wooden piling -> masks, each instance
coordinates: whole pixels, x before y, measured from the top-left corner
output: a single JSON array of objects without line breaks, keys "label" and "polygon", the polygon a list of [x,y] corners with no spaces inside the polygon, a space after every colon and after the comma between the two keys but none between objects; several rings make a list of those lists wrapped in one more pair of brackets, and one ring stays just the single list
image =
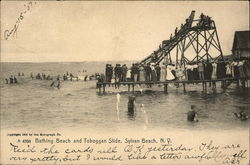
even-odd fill
[{"label": "wooden piling", "polygon": [[207,94],[207,82],[205,82],[205,94]]},{"label": "wooden piling", "polygon": [[103,84],[103,93],[105,93],[105,84]]},{"label": "wooden piling", "polygon": [[246,89],[246,83],[245,79],[242,79],[241,81],[243,90],[245,87]]},{"label": "wooden piling", "polygon": [[99,92],[100,95],[101,93],[101,89],[102,85],[98,84]]},{"label": "wooden piling", "polygon": [[204,80],[202,83],[202,88],[204,94],[204,89],[205,91],[204,86]]},{"label": "wooden piling", "polygon": [[186,87],[184,82],[183,84],[183,88],[184,94],[186,91]]},{"label": "wooden piling", "polygon": [[130,92],[130,84],[128,84],[128,92]]},{"label": "wooden piling", "polygon": [[168,92],[168,84],[164,84],[164,94],[167,94]]},{"label": "wooden piling", "polygon": [[235,80],[237,81],[237,86],[239,89],[240,86],[239,79]]},{"label": "wooden piling", "polygon": [[132,91],[134,94],[134,84],[132,84]]}]

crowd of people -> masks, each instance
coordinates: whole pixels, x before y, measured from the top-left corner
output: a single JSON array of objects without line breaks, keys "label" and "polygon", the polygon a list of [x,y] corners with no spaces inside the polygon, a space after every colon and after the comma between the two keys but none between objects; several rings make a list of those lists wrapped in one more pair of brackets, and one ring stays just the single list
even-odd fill
[{"label": "crowd of people", "polygon": [[153,63],[145,65],[136,63],[132,64],[131,68],[128,68],[124,63],[121,67],[121,64],[116,64],[116,66],[114,68],[111,64],[107,64],[106,66],[105,75],[105,81],[108,82],[121,82],[132,81],[136,82],[141,81],[160,81],[161,69],[159,65]]},{"label": "crowd of people", "polygon": [[[172,40],[177,38],[179,34],[180,34],[188,29],[192,27],[192,21],[190,17],[185,20],[185,24],[181,24],[180,27],[181,28],[176,27],[174,33],[174,37],[171,32],[170,39],[171,40],[167,40],[163,43],[165,44],[169,44],[167,43],[170,42]],[[201,12],[200,19],[198,21],[197,26],[207,27],[211,27],[212,26],[212,22],[211,17],[207,16],[202,13]]]},{"label": "crowd of people", "polygon": [[18,83],[18,81],[16,77],[12,75],[10,77],[5,79],[7,85],[8,84],[14,84]]},{"label": "crowd of people", "polygon": [[[5,78],[5,83],[8,84],[17,84],[18,82],[18,80],[15,75],[11,75],[9,78]],[[18,74],[17,73],[18,77],[24,76],[24,73],[17,72],[19,73]]]},{"label": "crowd of people", "polygon": [[[191,28],[192,24],[192,21],[190,17],[185,20],[185,24],[181,24],[180,27],[181,28],[176,27],[174,33],[174,37],[171,32],[170,39],[170,40],[168,40],[165,41],[164,44],[168,44],[168,42],[171,42],[169,41],[177,38],[175,37],[178,37],[178,35],[190,28]],[[202,13],[201,12],[200,19],[198,21],[197,26],[207,27],[211,27],[212,26],[212,22],[211,17],[207,16]]]},{"label": "crowd of people", "polygon": [[206,26],[211,27],[212,23],[211,17],[207,16],[202,13],[201,13],[199,21],[197,24],[197,26],[204,26],[202,27]]},{"label": "crowd of people", "polygon": [[243,78],[250,77],[250,59],[244,58],[246,59],[243,58],[239,59],[235,59],[234,61],[230,61],[218,60],[217,62],[213,62],[207,61],[208,62],[202,61],[197,64],[195,63],[191,63],[187,65],[186,66],[186,72],[187,80],[212,80],[226,78]]},{"label": "crowd of people", "polygon": [[36,76],[34,77],[32,72],[31,74],[30,72],[30,76],[33,81],[34,78],[36,79],[39,80],[53,80],[53,78],[49,75],[47,75],[43,73],[39,74],[41,73],[36,74]]},{"label": "crowd of people", "polygon": [[[41,73],[33,74],[31,71],[30,76],[30,77],[33,81],[34,79],[39,80],[53,80],[50,86],[55,86],[59,88],[60,86],[60,82],[61,80],[66,81],[75,81],[82,80],[87,81],[92,80],[96,80],[100,77],[100,73],[91,74],[91,75],[80,76],[75,76],[71,73],[67,72],[62,76],[58,74],[57,76],[52,76],[48,74],[46,75],[45,73]],[[5,78],[5,83],[8,84],[14,84],[18,83],[18,79],[15,75],[11,75],[9,78]],[[18,77],[23,76],[24,76],[24,73],[22,73],[18,72]],[[86,72],[86,70],[83,70],[83,72]]]},{"label": "crowd of people", "polygon": [[[62,75],[58,75],[55,77],[57,80],[70,81],[77,81],[81,79],[81,77],[73,75],[72,73],[66,72],[66,73],[61,76]],[[53,80],[53,76],[47,75],[44,73],[38,73],[34,76],[36,77],[33,76],[33,73],[31,73],[30,76],[32,79],[32,81],[35,77],[35,79],[40,80]],[[98,77],[101,75],[98,73],[94,73],[96,74],[89,75],[85,75],[82,79],[85,81],[91,80],[98,79]]]},{"label": "crowd of people", "polygon": [[250,77],[250,59],[242,59],[235,60],[230,62],[230,61],[219,60],[215,62],[207,61],[200,61],[197,65],[197,62],[189,63],[185,65],[179,66],[179,65],[163,63],[161,66],[158,64],[153,63],[141,64],[136,63],[132,64],[132,66],[128,68],[125,63],[124,65],[118,64],[114,67],[110,64],[106,64],[105,77],[102,81],[111,82],[124,82],[128,81],[135,82],[153,82],[171,80],[187,80],[191,81],[196,80],[213,80],[227,78],[243,78]]}]

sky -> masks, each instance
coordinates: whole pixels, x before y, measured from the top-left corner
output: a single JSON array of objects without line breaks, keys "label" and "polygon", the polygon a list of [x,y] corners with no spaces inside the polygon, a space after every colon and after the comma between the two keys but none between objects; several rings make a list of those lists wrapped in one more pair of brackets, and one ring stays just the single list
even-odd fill
[{"label": "sky", "polygon": [[[50,62],[85,61],[109,61],[132,60],[141,60],[158,48],[160,43],[164,40],[169,39],[170,34],[174,32],[175,27],[180,26],[190,14],[192,10],[196,10],[196,18],[202,13],[211,16],[215,21],[223,53],[225,55],[231,54],[232,44],[235,31],[249,30],[249,3],[246,1],[164,1],[80,1],[37,1],[31,5],[28,1],[24,2],[10,1],[1,1],[1,62]],[[6,30],[11,31],[16,23],[18,26],[16,33],[11,35],[6,39]],[[22,20],[18,21],[20,13],[22,13]]]}]

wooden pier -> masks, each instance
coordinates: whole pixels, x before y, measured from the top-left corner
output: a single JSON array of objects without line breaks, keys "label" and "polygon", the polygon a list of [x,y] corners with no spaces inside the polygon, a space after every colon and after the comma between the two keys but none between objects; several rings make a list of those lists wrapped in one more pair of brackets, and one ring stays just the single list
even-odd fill
[{"label": "wooden pier", "polygon": [[236,82],[238,87],[240,83],[240,81],[243,82],[242,85],[243,88],[247,87],[248,89],[249,87],[248,80],[250,80],[250,77],[246,77],[248,78],[227,78],[212,80],[193,80],[191,81],[187,80],[169,81],[145,82],[139,82],[141,81],[135,82],[113,82],[115,83],[107,82],[97,82],[97,87],[99,90],[100,95],[102,92],[105,93],[106,87],[113,87],[118,88],[123,85],[128,87],[128,92],[132,92],[134,93],[136,84],[137,85],[146,85],[151,87],[153,85],[159,85],[159,84],[163,85],[163,89],[165,94],[169,93],[168,92],[168,84],[177,84],[177,86],[182,83],[183,91],[186,92],[186,88],[188,84],[202,84],[202,90],[205,94],[207,93],[207,89],[208,83],[212,83],[221,82],[221,87],[222,89],[226,89],[231,83]]}]

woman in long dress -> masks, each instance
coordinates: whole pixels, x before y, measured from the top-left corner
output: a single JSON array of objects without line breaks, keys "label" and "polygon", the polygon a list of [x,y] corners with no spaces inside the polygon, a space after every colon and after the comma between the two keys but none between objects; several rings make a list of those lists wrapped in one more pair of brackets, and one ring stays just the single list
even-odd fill
[{"label": "woman in long dress", "polygon": [[227,63],[226,68],[226,77],[231,77],[232,76],[231,67],[230,63]]},{"label": "woman in long dress", "polygon": [[212,72],[212,80],[214,80],[218,77],[216,76],[217,70],[217,65],[214,61],[212,64],[213,69]]},{"label": "woman in long dress", "polygon": [[170,81],[175,79],[175,78],[171,71],[174,69],[173,66],[169,65],[167,67],[167,74],[166,79]]},{"label": "woman in long dress", "polygon": [[160,81],[166,81],[167,73],[167,68],[165,64],[164,63],[161,67],[161,76]]},{"label": "woman in long dress", "polygon": [[139,69],[139,80],[142,82],[146,81],[145,80],[145,72],[144,67],[142,64]]},{"label": "woman in long dress", "polygon": [[178,80],[185,80],[186,79],[183,68],[181,67],[179,67],[176,71],[176,73]]},{"label": "woman in long dress", "polygon": [[236,63],[234,60],[231,64],[232,76],[234,79],[235,75],[234,76],[235,71],[234,70]]},{"label": "woman in long dress", "polygon": [[153,82],[156,82],[157,80],[156,72],[154,64],[152,65],[151,66],[151,71],[152,69],[151,76],[152,76],[151,79]]},{"label": "woman in long dress", "polygon": [[128,69],[127,73],[126,78],[127,81],[131,81],[131,69]]}]

